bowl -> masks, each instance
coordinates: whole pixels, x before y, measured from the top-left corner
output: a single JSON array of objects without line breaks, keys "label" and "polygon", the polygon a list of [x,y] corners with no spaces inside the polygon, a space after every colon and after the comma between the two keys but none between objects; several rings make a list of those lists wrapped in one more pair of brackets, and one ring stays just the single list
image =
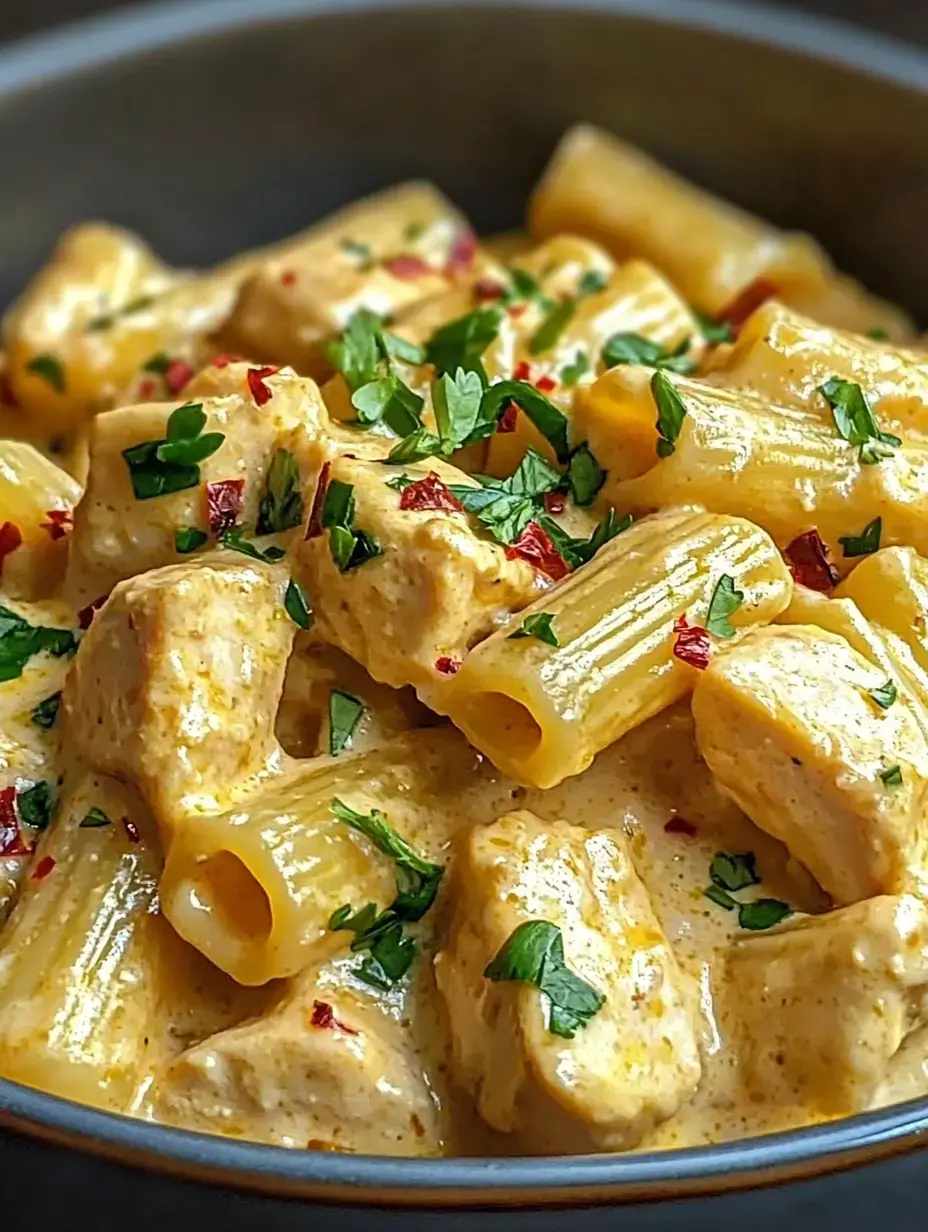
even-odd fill
[{"label": "bowl", "polygon": [[[928,57],[841,26],[758,7],[699,0],[516,0],[497,5],[407,0],[207,0],[132,9],[23,43],[0,53],[0,146],[6,154],[0,204],[0,290],[5,301],[15,294],[69,222],[97,216],[135,228],[175,263],[203,263],[294,231],[345,201],[413,174],[433,179],[486,231],[516,223],[529,188],[562,130],[580,118],[615,130],[708,187],[776,221],[817,233],[841,266],[928,321],[928,247],[923,242],[928,190]],[[928,1099],[801,1131],[679,1152],[565,1158],[408,1160],[292,1151],[220,1139],[121,1119],[0,1080],[0,1159],[14,1183],[3,1196],[6,1221],[54,1219],[59,1227],[161,1227],[171,1218],[222,1219],[224,1228],[305,1225],[308,1203],[327,1203],[339,1229],[471,1227],[477,1205],[489,1231],[530,1225],[534,1232],[566,1229],[572,1222],[638,1228],[870,1226],[878,1217],[895,1227],[918,1226],[919,1145],[928,1128]]]}]

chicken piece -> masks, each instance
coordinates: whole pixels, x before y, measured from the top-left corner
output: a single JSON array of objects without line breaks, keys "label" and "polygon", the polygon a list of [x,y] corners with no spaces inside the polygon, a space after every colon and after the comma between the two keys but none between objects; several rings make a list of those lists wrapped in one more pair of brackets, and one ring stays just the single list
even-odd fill
[{"label": "chicken piece", "polygon": [[106,596],[118,581],[184,559],[176,547],[176,532],[190,527],[205,533],[209,528],[206,484],[229,480],[245,480],[237,525],[255,529],[261,500],[267,491],[271,464],[280,452],[290,455],[300,474],[291,487],[298,501],[313,488],[325,450],[310,451],[310,443],[322,435],[329,420],[315,383],[285,371],[258,378],[260,405],[247,382],[255,370],[241,363],[207,370],[187,387],[187,404],[201,405],[208,418],[202,434],[223,433],[224,439],[217,451],[199,463],[200,483],[151,499],[136,500],[124,451],[147,442],[164,440],[174,404],[157,403],[110,411],[96,417],[92,428],[90,470],[86,492],[75,512],[70,558],[66,578],[66,593],[79,609]]},{"label": "chicken piece", "polygon": [[726,984],[726,1015],[738,1059],[740,1080],[751,1100],[800,1111],[802,1119],[845,1116],[869,1107],[891,1061],[920,1012],[928,975],[928,910],[914,896],[881,896],[820,916],[804,918],[770,932],[736,941],[729,954]]},{"label": "chicken piece", "polygon": [[[453,1040],[455,1078],[475,1096],[481,1116],[496,1129],[517,1134],[520,1150],[570,1154],[630,1147],[689,1100],[701,1076],[692,996],[632,863],[621,830],[591,831],[561,821],[549,823],[523,810],[464,833],[455,857],[451,897],[455,911],[435,963],[437,983],[446,1003]],[[553,1008],[548,996],[527,983],[490,981],[484,972],[519,926],[531,921],[546,921],[560,929],[567,967],[606,998],[601,1007],[570,1039],[551,1032]]]},{"label": "chicken piece", "polygon": [[[328,754],[332,751],[331,718],[334,708],[337,720],[341,703],[341,732],[345,723],[353,721],[352,703],[360,703],[362,708],[347,743],[341,747],[356,753],[366,751],[405,731],[432,724],[436,718],[417,699],[411,689],[398,690],[375,682],[359,664],[335,648],[314,642],[312,634],[299,633],[288,664],[276,720],[277,739],[288,754],[299,759]],[[337,731],[336,744],[342,738]],[[343,695],[333,702],[335,694]]]},{"label": "chicken piece", "polygon": [[279,1003],[263,1016],[210,1037],[184,1052],[156,1082],[153,1102],[157,1117],[182,1127],[286,1146],[396,1156],[433,1156],[442,1153],[438,1111],[406,1025],[368,993],[359,992],[350,977],[339,977],[337,963],[322,970],[311,969],[289,981]]},{"label": "chicken piece", "polygon": [[[364,560],[341,567],[333,557],[333,529],[326,529],[292,545],[292,570],[313,598],[316,636],[344,651],[366,668],[376,681],[396,687],[412,684],[422,695],[453,671],[467,650],[506,619],[509,614],[528,605],[552,583],[523,559],[509,559],[502,544],[477,536],[466,513],[434,508],[401,508],[403,494],[387,484],[400,471],[344,454],[332,461],[325,507],[334,495],[332,484],[350,485],[354,503],[351,531],[367,536],[358,549]],[[402,473],[416,481],[434,472],[445,483],[475,486],[475,482],[452,466],[433,459],[404,468]]]},{"label": "chicken piece", "polygon": [[229,348],[271,363],[286,363],[315,376],[330,370],[321,343],[343,329],[354,313],[363,307],[386,319],[420,300],[439,294],[460,281],[469,283],[500,268],[480,252],[466,219],[430,184],[412,181],[350,205],[306,233],[302,240],[267,261],[243,286],[236,308],[222,336]]},{"label": "chicken piece", "polygon": [[296,627],[284,608],[287,571],[281,566],[253,562],[233,553],[216,553],[189,563],[156,570],[119,584],[86,632],[62,697],[68,745],[101,770],[134,783],[162,827],[169,828],[189,810],[207,811],[225,808],[238,790],[277,764],[280,755],[274,734],[274,716]]},{"label": "chicken piece", "polygon": [[698,679],[692,700],[698,746],[719,784],[759,827],[782,841],[837,903],[852,903],[880,894],[928,889],[928,831],[924,821],[928,798],[928,747],[910,695],[840,637],[812,626],[782,626],[750,631],[738,644],[715,656]]},{"label": "chicken piece", "polygon": [[1,562],[4,590],[11,595],[33,600],[49,597],[60,584],[65,569],[72,512],[81,495],[81,488],[67,473],[24,441],[0,440],[0,524],[10,524],[13,529],[4,532],[1,537],[12,535],[12,543],[18,538],[20,544],[4,555]]}]

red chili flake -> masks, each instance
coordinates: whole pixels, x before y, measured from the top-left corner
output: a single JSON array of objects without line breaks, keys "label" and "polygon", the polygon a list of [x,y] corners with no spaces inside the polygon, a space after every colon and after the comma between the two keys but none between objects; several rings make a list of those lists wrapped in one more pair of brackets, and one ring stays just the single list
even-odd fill
[{"label": "red chili flake", "polygon": [[462,512],[463,507],[436,473],[431,471],[427,476],[406,486],[401,493],[399,508],[406,511],[440,510],[450,512]]},{"label": "red chili flake", "polygon": [[233,363],[242,362],[240,357],[224,353],[215,356],[211,361],[212,366],[218,368],[224,368]]},{"label": "red chili flake", "polygon": [[264,405],[273,397],[273,391],[265,384],[266,378],[278,372],[280,368],[272,366],[265,366],[258,368],[250,368],[247,373],[246,378],[248,386],[254,401],[259,407]]},{"label": "red chili flake", "polygon": [[695,837],[698,832],[697,828],[694,824],[679,816],[674,816],[667,821],[664,826],[664,831],[669,834],[678,834],[687,837]]},{"label": "red chili flake", "polygon": [[0,857],[10,857],[28,854],[30,849],[24,841],[20,830],[18,816],[15,803],[16,797],[16,790],[14,786],[9,786],[0,791]]},{"label": "red chili flake", "polygon": [[241,478],[210,482],[205,485],[208,523],[210,531],[215,535],[219,536],[232,528],[242,509],[245,480]]},{"label": "red chili flake", "polygon": [[428,264],[420,257],[410,254],[402,254],[383,260],[383,267],[396,278],[404,280],[413,280],[433,272]]},{"label": "red chili flake", "polygon": [[477,250],[477,237],[472,231],[468,230],[459,234],[453,242],[450,249],[446,266],[446,273],[452,275],[466,272],[472,266]]},{"label": "red chili flake", "polygon": [[284,270],[280,276],[280,282],[285,286],[291,286],[295,284],[297,280],[297,273],[293,270]]},{"label": "red chili flake", "polygon": [[720,319],[728,323],[736,335],[745,322],[753,312],[769,299],[778,295],[780,291],[776,284],[766,278],[758,278],[749,284],[720,312]]},{"label": "red chili flake", "polygon": [[123,827],[127,838],[130,843],[136,844],[141,841],[141,837],[140,832],[136,824],[129,817],[125,816],[120,820]]},{"label": "red chili flake", "polygon": [[168,365],[164,374],[164,379],[167,390],[173,395],[179,395],[195,374],[195,370],[193,366],[183,360],[171,360]]},{"label": "red chili flake", "polygon": [[523,360],[516,367],[513,374],[513,380],[530,382],[532,378],[531,375],[531,367],[529,363]]},{"label": "red chili flake", "polygon": [[156,381],[149,377],[142,380],[138,386],[137,395],[143,401],[152,399],[156,392]]},{"label": "red chili flake", "polygon": [[505,286],[501,283],[489,278],[482,278],[476,282],[473,289],[475,297],[478,301],[488,301],[497,299],[503,296],[506,290]]},{"label": "red chili flake", "polygon": [[50,856],[45,856],[40,861],[31,875],[32,880],[41,881],[52,872],[56,865],[56,860]]},{"label": "red chili flake", "polygon": [[537,389],[543,393],[549,393],[557,387],[557,381],[547,375],[543,375],[535,384]]},{"label": "red chili flake", "polygon": [[543,499],[546,511],[552,516],[556,516],[562,514],[566,506],[566,495],[561,492],[552,492],[545,492]]},{"label": "red chili flake", "polygon": [[508,307],[507,312],[510,317],[517,318],[524,314],[528,306],[525,302],[519,302]]},{"label": "red chili flake", "polygon": [[435,662],[435,668],[438,673],[445,675],[454,675],[460,670],[462,663],[448,656],[441,656]]},{"label": "red chili flake", "polygon": [[348,1035],[357,1036],[358,1031],[350,1027],[335,1016],[332,1006],[325,1002],[314,1000],[310,1020],[312,1026],[325,1029],[337,1029]]},{"label": "red chili flake", "polygon": [[96,611],[100,609],[105,603],[109,594],[97,598],[89,605],[81,609],[78,613],[78,619],[79,627],[83,630],[89,628],[94,618]]},{"label": "red chili flake", "polygon": [[0,527],[0,573],[2,573],[3,563],[6,557],[22,544],[22,535],[20,529],[14,522],[6,521]]},{"label": "red chili flake", "polygon": [[71,512],[67,510],[47,510],[46,515],[50,521],[40,524],[40,528],[47,531],[53,541],[66,537],[67,529],[73,525]]},{"label": "red chili flake", "polygon": [[554,546],[546,531],[536,521],[531,521],[525,527],[515,542],[505,548],[505,555],[510,559],[523,559],[555,581],[565,577],[570,571],[568,564]]},{"label": "red chili flake", "polygon": [[838,572],[828,559],[828,551],[817,530],[814,528],[801,534],[788,545],[784,553],[794,579],[797,583],[817,591],[829,591],[837,584],[839,577]]},{"label": "red chili flake", "polygon": [[326,460],[321,469],[304,538],[306,540],[320,536],[323,532],[322,519],[322,511],[328,486],[331,467],[331,463]]},{"label": "red chili flake", "polygon": [[514,402],[510,402],[502,414],[497,423],[496,432],[504,434],[515,432],[517,421],[519,408]]},{"label": "red chili flake", "polygon": [[678,659],[699,670],[704,670],[708,667],[711,645],[707,629],[697,625],[688,625],[684,614],[674,623],[673,630],[677,636],[671,653]]}]

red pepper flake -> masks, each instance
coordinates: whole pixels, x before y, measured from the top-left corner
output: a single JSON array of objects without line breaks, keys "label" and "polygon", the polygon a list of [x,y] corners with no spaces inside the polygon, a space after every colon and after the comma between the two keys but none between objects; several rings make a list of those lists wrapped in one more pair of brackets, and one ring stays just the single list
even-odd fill
[{"label": "red pepper flake", "polygon": [[551,491],[545,493],[543,498],[546,512],[553,516],[559,515],[563,513],[566,506],[566,495],[561,492]]},{"label": "red pepper flake", "polygon": [[421,258],[412,254],[401,254],[384,260],[382,264],[385,269],[396,278],[404,280],[413,280],[433,272],[428,264]]},{"label": "red pepper flake", "polygon": [[247,373],[246,378],[248,386],[254,401],[259,407],[264,405],[273,397],[273,391],[265,384],[266,378],[278,372],[280,368],[272,366],[265,366],[258,368],[250,368]]},{"label": "red pepper flake", "polygon": [[184,361],[176,359],[170,361],[164,373],[164,380],[168,392],[173,395],[179,395],[195,374],[195,367]]},{"label": "red pepper flake", "polygon": [[519,408],[514,402],[510,402],[497,422],[496,433],[506,434],[514,432],[516,428]]},{"label": "red pepper flake", "polygon": [[210,482],[205,485],[208,523],[210,531],[218,537],[232,528],[242,509],[245,478]]},{"label": "red pepper flake", "polygon": [[412,1113],[410,1119],[411,1126],[416,1136],[421,1139],[425,1136],[426,1130],[421,1120],[416,1113]]},{"label": "red pepper flake", "polygon": [[669,834],[676,834],[691,838],[696,836],[698,832],[697,828],[694,824],[679,816],[674,816],[667,821],[664,826],[664,831]]},{"label": "red pepper flake", "polygon": [[142,380],[138,386],[137,395],[143,402],[154,398],[156,391],[156,381],[149,377]]},{"label": "red pepper flake", "polygon": [[543,393],[549,393],[557,387],[557,381],[548,375],[543,375],[535,384],[537,389]]},{"label": "red pepper flake", "polygon": [[531,366],[528,362],[523,360],[516,367],[513,374],[513,379],[519,381],[530,382],[532,379],[531,370]]},{"label": "red pepper flake", "polygon": [[16,797],[16,790],[14,786],[9,786],[0,791],[0,858],[17,856],[28,854],[30,849],[23,839],[20,829],[18,816],[15,803]]},{"label": "red pepper flake", "polygon": [[335,1016],[332,1006],[325,1002],[314,1000],[310,1018],[310,1024],[315,1027],[326,1029],[336,1029],[341,1031],[345,1034],[354,1036],[358,1035],[358,1031],[344,1023]]},{"label": "red pepper flake", "polygon": [[445,272],[450,276],[466,272],[472,266],[477,250],[477,237],[472,231],[467,230],[457,235],[450,248]]},{"label": "red pepper flake", "polygon": [[492,301],[500,298],[505,294],[506,290],[505,286],[501,283],[491,278],[482,278],[475,283],[473,289],[475,298],[479,301]]},{"label": "red pepper flake", "polygon": [[240,357],[224,353],[215,356],[211,361],[211,366],[218,368],[224,368],[233,363],[242,362]]},{"label": "red pepper flake", "polygon": [[49,521],[40,524],[40,528],[47,531],[52,541],[58,540],[66,536],[67,531],[73,524],[71,510],[49,510],[45,512]]},{"label": "red pepper flake", "polygon": [[513,318],[521,317],[527,309],[528,305],[524,302],[517,302],[507,308],[508,315]]},{"label": "red pepper flake", "polygon": [[414,482],[405,487],[401,494],[399,508],[404,511],[440,510],[450,512],[463,512],[463,507],[436,473],[430,472],[425,478]]},{"label": "red pepper flake", "polygon": [[678,659],[699,670],[708,668],[711,644],[706,628],[696,625],[689,626],[684,613],[674,624],[673,631],[677,635],[672,652]]},{"label": "red pepper flake", "polygon": [[759,278],[749,284],[720,312],[720,319],[728,323],[736,336],[740,329],[753,312],[769,299],[777,296],[780,292],[779,287],[769,279]]},{"label": "red pepper flake", "polygon": [[78,620],[79,626],[83,631],[89,628],[94,618],[96,611],[100,609],[105,603],[109,594],[97,598],[89,605],[81,609],[78,613]]},{"label": "red pepper flake", "polygon": [[38,863],[31,875],[32,880],[41,881],[51,873],[56,865],[56,860],[50,856],[44,856]]},{"label": "red pepper flake", "polygon": [[547,533],[537,522],[531,521],[525,527],[515,542],[505,548],[505,556],[510,559],[523,559],[555,581],[565,577],[570,571],[568,564],[555,547]]},{"label": "red pepper flake", "polygon": [[6,557],[22,544],[22,535],[20,529],[14,522],[6,521],[0,527],[0,573],[2,573],[3,563]]},{"label": "red pepper flake", "polygon": [[305,534],[303,540],[308,540],[319,536],[323,534],[322,517],[322,511],[329,482],[331,463],[327,460],[322,466],[313,500]]},{"label": "red pepper flake", "polygon": [[136,824],[129,817],[125,816],[120,820],[123,827],[127,838],[130,843],[137,844],[141,841],[141,837],[140,832]]},{"label": "red pepper flake", "polygon": [[814,528],[801,534],[788,545],[784,553],[794,579],[798,583],[810,589],[824,592],[830,590],[837,584],[839,577],[838,572],[828,559],[828,550],[817,530]]},{"label": "red pepper flake", "polygon": [[283,271],[280,276],[280,282],[285,286],[291,286],[295,284],[297,280],[297,272],[291,269]]},{"label": "red pepper flake", "polygon": [[455,674],[460,670],[462,663],[448,656],[441,656],[435,662],[435,670],[441,674],[450,676]]}]

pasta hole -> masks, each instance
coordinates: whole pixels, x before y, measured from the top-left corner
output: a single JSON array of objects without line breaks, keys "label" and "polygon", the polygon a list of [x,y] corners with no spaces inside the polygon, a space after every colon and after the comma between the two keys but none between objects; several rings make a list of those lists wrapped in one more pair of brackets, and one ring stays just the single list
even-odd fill
[{"label": "pasta hole", "polygon": [[272,930],[273,919],[268,896],[258,880],[234,853],[222,851],[208,858],[199,868],[199,891],[223,929],[236,938],[249,942],[266,943]]},{"label": "pasta hole", "polygon": [[467,703],[463,718],[473,731],[483,734],[493,733],[493,743],[516,758],[527,758],[537,750],[542,741],[543,735],[542,729],[527,707],[518,701],[502,693],[488,692],[475,694]]}]

